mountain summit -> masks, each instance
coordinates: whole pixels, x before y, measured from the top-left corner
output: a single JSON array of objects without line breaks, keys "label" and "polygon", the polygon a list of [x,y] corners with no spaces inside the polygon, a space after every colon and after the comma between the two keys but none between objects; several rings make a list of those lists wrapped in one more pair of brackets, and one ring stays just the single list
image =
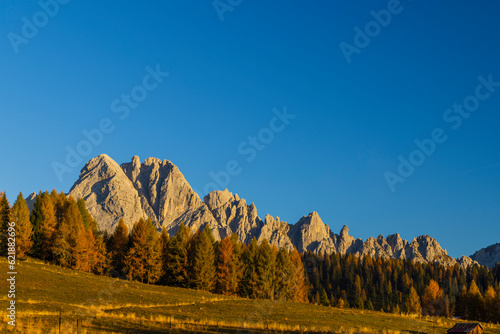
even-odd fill
[{"label": "mountain summit", "polygon": [[[449,256],[436,240],[428,236],[417,237],[411,243],[401,238],[398,233],[387,237],[370,238],[364,242],[349,235],[349,228],[344,225],[338,235],[333,233],[315,211],[303,217],[295,224],[289,224],[269,215],[263,220],[258,216],[256,206],[226,189],[222,191],[214,191],[206,195],[203,201],[193,190],[178,168],[170,161],[153,158],[147,158],[142,164],[138,156],[134,156],[131,162],[119,165],[107,155],[102,154],[88,162],[82,170],[78,179],[69,192],[72,197],[84,199],[90,212],[98,223],[101,230],[112,232],[120,219],[124,219],[130,230],[135,222],[142,217],[150,217],[159,229],[164,227],[172,236],[183,222],[193,230],[209,225],[215,237],[218,241],[233,233],[237,234],[241,242],[248,244],[255,237],[259,242],[267,238],[271,244],[289,249],[296,247],[299,252],[348,253],[359,256],[370,255],[383,258],[410,259],[421,262],[434,262],[446,265],[454,265],[457,261]],[[466,257],[458,261],[463,265],[470,265],[473,261]]]}]

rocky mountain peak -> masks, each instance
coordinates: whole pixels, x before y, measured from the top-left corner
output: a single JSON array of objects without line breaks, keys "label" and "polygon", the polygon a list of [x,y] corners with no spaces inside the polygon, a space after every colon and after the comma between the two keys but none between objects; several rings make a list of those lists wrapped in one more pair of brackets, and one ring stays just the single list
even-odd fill
[{"label": "rocky mountain peak", "polygon": [[482,265],[488,266],[488,267],[492,268],[496,266],[496,264],[500,262],[500,243],[498,243],[482,249],[474,253],[470,258],[475,261],[476,261]]},{"label": "rocky mountain peak", "polygon": [[257,210],[254,204],[248,206],[245,199],[241,199],[238,195],[234,195],[226,189],[223,191],[214,191],[205,196],[204,201],[205,204],[211,212],[215,220],[220,224],[227,226],[230,231],[237,234],[241,242],[248,244],[251,240],[254,237],[258,238],[263,225],[262,220],[258,217]]},{"label": "rocky mountain peak", "polygon": [[349,229],[347,225],[344,225],[341,230],[340,232],[340,236],[341,238],[345,238],[349,237]]},{"label": "rocky mountain peak", "polygon": [[[364,242],[349,235],[349,228],[345,224],[338,235],[334,234],[322,220],[316,211],[302,217],[296,224],[292,225],[266,214],[264,221],[259,218],[254,202],[248,205],[246,200],[226,189],[211,192],[204,197],[204,201],[195,193],[178,168],[171,161],[150,157],[142,163],[138,156],[132,157],[131,161],[120,166],[107,155],[103,154],[91,159],[82,169],[80,175],[68,194],[76,198],[82,198],[86,201],[89,211],[99,224],[100,229],[112,232],[119,219],[123,218],[130,230],[135,222],[142,218],[151,217],[159,228],[164,228],[172,235],[182,223],[194,230],[210,226],[216,239],[221,239],[233,233],[237,234],[241,242],[248,244],[255,237],[260,242],[267,238],[271,244],[289,249],[296,247],[300,253],[306,251],[330,253],[353,254],[360,256],[369,255],[386,258],[407,259],[424,262],[435,262],[450,266],[456,263],[439,244],[436,240],[427,235],[417,237],[410,243],[397,233],[384,238],[383,234],[375,238],[369,238]],[[464,257],[457,262],[465,266],[473,264],[475,260],[483,264],[495,265],[500,259],[500,243],[478,252],[471,258]],[[37,195],[29,195],[29,203],[33,203]]]},{"label": "rocky mountain peak", "polygon": [[239,197],[236,199],[230,191],[227,188],[223,191],[213,191],[204,197],[204,203],[212,210],[214,210],[225,205],[230,202],[235,201],[239,201]]},{"label": "rocky mountain peak", "polygon": [[463,268],[467,268],[474,265],[478,265],[480,264],[476,261],[467,256],[462,256],[461,258],[457,259],[458,264],[462,266]]},{"label": "rocky mountain peak", "polygon": [[289,250],[293,249],[294,246],[289,237],[288,233],[290,229],[290,225],[286,222],[282,222],[279,217],[273,218],[271,215],[267,214],[264,220],[264,224],[262,228],[259,236],[257,241],[261,242],[266,238],[270,243],[275,245],[280,248],[284,247]]},{"label": "rocky mountain peak", "polygon": [[331,236],[331,232],[328,226],[322,221],[317,212],[313,212],[307,216],[302,217],[296,224],[291,226],[289,233],[290,239],[299,252],[310,251],[325,252],[330,253],[335,251],[335,246]]},{"label": "rocky mountain peak", "polygon": [[68,193],[75,198],[84,198],[90,213],[99,222],[101,230],[112,230],[119,220],[123,218],[131,228],[133,223],[144,216],[141,203],[141,199],[138,194],[133,185],[118,164],[106,155],[102,154],[90,160],[81,170],[79,178]]}]

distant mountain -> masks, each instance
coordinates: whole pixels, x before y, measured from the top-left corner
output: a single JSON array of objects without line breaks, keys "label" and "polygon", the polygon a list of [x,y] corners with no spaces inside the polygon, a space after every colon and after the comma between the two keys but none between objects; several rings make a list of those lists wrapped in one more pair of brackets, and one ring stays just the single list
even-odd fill
[{"label": "distant mountain", "polygon": [[498,243],[485,248],[484,248],[474,253],[470,258],[478,262],[479,264],[492,268],[496,266],[496,264],[500,262],[500,243]]},{"label": "distant mountain", "polygon": [[[418,237],[409,242],[396,233],[385,238],[381,235],[364,241],[350,236],[348,226],[343,226],[339,234],[334,234],[322,220],[317,212],[313,212],[303,217],[295,224],[289,224],[267,214],[263,220],[259,217],[254,203],[248,204],[246,200],[228,191],[214,191],[205,196],[203,202],[193,190],[178,168],[170,161],[153,158],[147,158],[142,164],[138,156],[134,156],[131,162],[119,165],[108,156],[103,154],[89,161],[81,171],[79,178],[70,190],[69,195],[84,199],[90,212],[98,223],[101,230],[112,232],[121,217],[131,230],[134,222],[143,217],[150,217],[158,228],[165,228],[172,236],[176,231],[182,222],[194,230],[209,225],[213,231],[214,236],[218,241],[235,232],[241,241],[248,244],[254,237],[259,241],[267,238],[271,244],[289,249],[296,247],[299,252],[349,253],[359,256],[369,255],[384,258],[411,259],[421,262],[432,262],[450,266],[458,263],[464,266],[469,266],[475,262],[466,256],[457,261],[449,256],[436,240],[427,235]],[[30,194],[29,200],[32,204],[35,198]]]}]

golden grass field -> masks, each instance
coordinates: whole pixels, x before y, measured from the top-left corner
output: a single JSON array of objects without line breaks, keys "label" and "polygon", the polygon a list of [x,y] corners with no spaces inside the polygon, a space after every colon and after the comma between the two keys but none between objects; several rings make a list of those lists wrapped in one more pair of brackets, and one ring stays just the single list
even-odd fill
[{"label": "golden grass field", "polygon": [[[402,333],[444,333],[456,323],[450,319],[391,314],[361,310],[332,308],[307,304],[258,300],[221,296],[194,290],[149,285],[88,274],[48,264],[32,258],[18,262],[16,281],[16,328],[7,325],[8,288],[6,279],[7,267],[6,258],[0,258],[1,288],[0,298],[2,305],[0,312],[3,320],[0,326],[0,333],[60,333],[78,333],[267,333]],[[483,324],[486,333],[500,333],[500,325]]]}]

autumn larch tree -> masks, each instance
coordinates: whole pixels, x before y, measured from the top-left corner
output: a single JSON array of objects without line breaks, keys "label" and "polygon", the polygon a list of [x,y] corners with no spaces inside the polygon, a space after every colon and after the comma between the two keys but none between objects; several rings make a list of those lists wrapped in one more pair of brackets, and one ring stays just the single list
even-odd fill
[{"label": "autumn larch tree", "polygon": [[43,193],[40,192],[37,196],[34,205],[30,218],[33,229],[33,233],[32,238],[33,240],[32,255],[40,258],[44,260],[53,260],[53,251],[55,240],[55,234],[57,222],[55,210],[52,197],[47,192]]},{"label": "autumn larch tree", "polygon": [[21,192],[20,192],[12,208],[12,219],[15,223],[16,237],[16,256],[20,257],[24,257],[31,249],[33,243],[31,238],[32,236],[32,228],[30,220],[30,212],[25,200]]},{"label": "autumn larch tree", "polygon": [[423,311],[424,315],[442,315],[440,314],[443,310],[442,299],[443,292],[440,288],[438,283],[434,280],[431,279],[429,283],[426,287],[423,294],[422,299],[422,303]]},{"label": "autumn larch tree", "polygon": [[304,268],[301,257],[297,250],[293,248],[290,254],[291,263],[294,269],[294,301],[299,302],[308,302],[308,288],[306,284],[306,280]]},{"label": "autumn larch tree", "polygon": [[412,286],[411,286],[409,294],[405,302],[406,309],[407,313],[412,314],[416,314],[420,315],[422,311],[421,303],[420,302],[420,298],[417,293],[414,287]]},{"label": "autumn larch tree", "polygon": [[153,284],[157,282],[160,278],[162,274],[161,257],[161,252],[160,245],[159,234],[156,227],[151,218],[148,218],[146,221],[147,239],[148,237],[147,248],[148,252],[147,267],[147,281],[149,284]]},{"label": "autumn larch tree", "polygon": [[217,291],[222,294],[227,295],[236,295],[238,292],[241,274],[240,255],[239,256],[241,246],[239,244],[236,233],[227,237],[220,243],[219,247],[217,267]]},{"label": "autumn larch tree", "polygon": [[473,279],[471,282],[467,295],[467,299],[469,307],[469,319],[480,319],[481,315],[483,300],[483,298],[475,280]]}]

